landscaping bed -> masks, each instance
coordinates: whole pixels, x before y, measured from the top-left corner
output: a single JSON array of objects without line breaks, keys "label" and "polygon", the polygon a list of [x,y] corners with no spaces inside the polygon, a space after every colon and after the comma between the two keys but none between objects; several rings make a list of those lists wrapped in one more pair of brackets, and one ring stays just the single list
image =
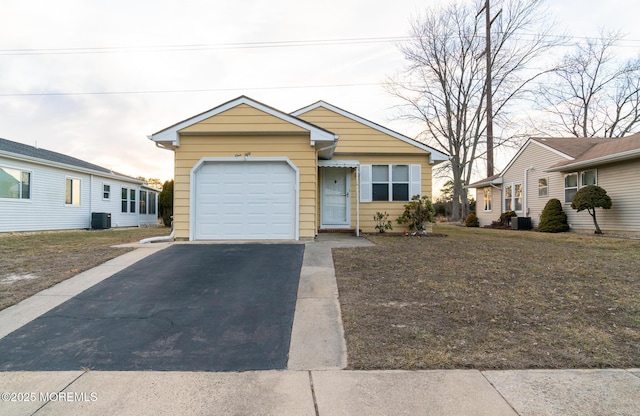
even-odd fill
[{"label": "landscaping bed", "polygon": [[363,248],[335,248],[333,252],[348,351],[349,369],[440,369],[463,368],[488,369],[563,368],[640,368],[640,241],[571,233],[553,234],[470,228],[436,225],[434,233],[449,234],[447,238],[417,238],[367,236],[376,246]]}]

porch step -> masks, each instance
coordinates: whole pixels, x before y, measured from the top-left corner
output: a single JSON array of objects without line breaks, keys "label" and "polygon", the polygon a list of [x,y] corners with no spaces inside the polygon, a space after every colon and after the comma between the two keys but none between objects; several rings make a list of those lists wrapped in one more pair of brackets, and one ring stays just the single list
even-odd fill
[{"label": "porch step", "polygon": [[324,233],[347,233],[354,234],[356,233],[356,229],[355,228],[351,229],[346,229],[342,228],[338,229],[337,228],[335,229],[319,229],[318,232],[319,234]]}]

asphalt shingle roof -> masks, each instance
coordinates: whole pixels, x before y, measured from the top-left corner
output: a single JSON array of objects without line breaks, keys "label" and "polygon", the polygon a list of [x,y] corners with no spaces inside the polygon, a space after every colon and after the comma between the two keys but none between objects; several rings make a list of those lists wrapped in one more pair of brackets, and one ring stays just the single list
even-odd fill
[{"label": "asphalt shingle roof", "polygon": [[[108,174],[114,174],[127,177],[126,175],[119,174],[108,169],[73,157],[52,151],[43,149],[28,145],[0,138],[0,152],[6,152],[56,163],[63,164]],[[132,179],[138,180],[137,179],[130,177]]]}]

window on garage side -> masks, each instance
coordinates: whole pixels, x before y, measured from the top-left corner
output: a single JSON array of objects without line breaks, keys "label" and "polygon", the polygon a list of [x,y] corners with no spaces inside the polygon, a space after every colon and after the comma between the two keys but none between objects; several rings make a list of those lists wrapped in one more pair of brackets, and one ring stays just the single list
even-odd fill
[{"label": "window on garage side", "polygon": [[31,172],[22,170],[2,167],[0,167],[0,198],[21,199],[30,199],[31,195]]},{"label": "window on garage side", "polygon": [[66,178],[65,195],[65,205],[72,205],[76,206],[80,205],[81,187],[81,180],[76,178]]}]

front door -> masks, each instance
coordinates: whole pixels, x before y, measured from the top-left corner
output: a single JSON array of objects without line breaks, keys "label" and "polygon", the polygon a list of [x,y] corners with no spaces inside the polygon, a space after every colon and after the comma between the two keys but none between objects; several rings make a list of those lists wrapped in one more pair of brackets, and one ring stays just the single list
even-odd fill
[{"label": "front door", "polygon": [[321,173],[322,177],[322,210],[321,215],[322,221],[321,228],[350,228],[350,169],[344,168],[334,168],[328,167],[322,169]]}]

